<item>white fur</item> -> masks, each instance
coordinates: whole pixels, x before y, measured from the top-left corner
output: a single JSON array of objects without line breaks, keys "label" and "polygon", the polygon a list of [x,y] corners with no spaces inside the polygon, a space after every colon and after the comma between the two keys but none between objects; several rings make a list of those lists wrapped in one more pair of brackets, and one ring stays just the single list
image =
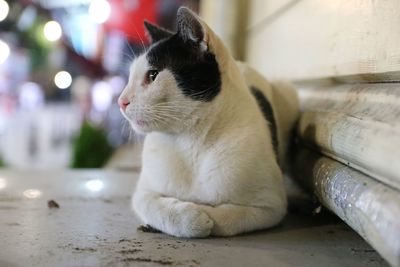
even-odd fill
[{"label": "white fur", "polygon": [[[264,79],[245,65],[238,66],[216,35],[202,22],[206,35],[205,40],[209,48],[216,56],[222,74],[222,91],[210,102],[194,101],[183,95],[177,86],[172,74],[167,70],[162,71],[154,82],[146,87],[143,83],[143,77],[149,68],[145,56],[140,57],[132,64],[130,80],[121,97],[127,98],[131,101],[124,114],[136,131],[147,133],[145,140],[142,158],[142,171],[133,198],[133,208],[143,222],[171,235],[182,237],[228,236],[273,226],[280,222],[285,215],[287,203],[281,171],[275,158],[271,140],[271,134],[264,118],[246,83],[253,84],[251,79],[257,77],[255,86],[263,90],[277,113],[280,105],[289,101],[283,92],[275,93]],[[283,154],[288,133],[296,117],[297,106],[290,106],[291,112],[276,115],[277,123],[279,127],[279,141],[283,145],[279,152]],[[138,126],[137,120],[147,121]],[[290,105],[297,105],[295,101]]]}]

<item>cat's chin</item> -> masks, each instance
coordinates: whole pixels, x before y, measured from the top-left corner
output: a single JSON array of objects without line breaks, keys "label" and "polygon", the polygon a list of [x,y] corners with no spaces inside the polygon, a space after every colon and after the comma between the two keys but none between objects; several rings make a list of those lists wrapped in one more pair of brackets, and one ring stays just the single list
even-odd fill
[{"label": "cat's chin", "polygon": [[145,134],[149,133],[154,130],[152,129],[147,125],[139,125],[133,122],[131,122],[131,126],[134,131],[140,134]]},{"label": "cat's chin", "polygon": [[152,132],[156,132],[170,134],[176,134],[177,132],[169,129],[167,128],[162,128],[158,127],[155,125],[150,123],[145,125],[139,125],[132,122],[131,121],[131,126],[134,131],[139,134],[145,135],[148,134]]},{"label": "cat's chin", "polygon": [[132,121],[130,119],[130,122],[132,129],[136,132],[140,134],[147,134],[154,131],[159,131],[160,129],[156,128],[154,124],[150,122],[146,122],[142,120]]}]

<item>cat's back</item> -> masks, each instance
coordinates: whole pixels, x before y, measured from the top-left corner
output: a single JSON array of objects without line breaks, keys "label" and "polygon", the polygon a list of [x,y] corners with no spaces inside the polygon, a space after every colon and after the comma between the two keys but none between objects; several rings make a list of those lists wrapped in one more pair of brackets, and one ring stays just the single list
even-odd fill
[{"label": "cat's back", "polygon": [[237,64],[241,73],[245,80],[246,84],[256,99],[260,109],[263,111],[264,116],[269,123],[271,134],[274,135],[273,131],[276,129],[276,143],[279,157],[281,162],[283,162],[286,152],[290,135],[299,114],[299,109],[298,96],[296,90],[292,87],[290,83],[283,81],[276,81],[270,82],[266,79],[256,70],[245,63],[237,61]]}]

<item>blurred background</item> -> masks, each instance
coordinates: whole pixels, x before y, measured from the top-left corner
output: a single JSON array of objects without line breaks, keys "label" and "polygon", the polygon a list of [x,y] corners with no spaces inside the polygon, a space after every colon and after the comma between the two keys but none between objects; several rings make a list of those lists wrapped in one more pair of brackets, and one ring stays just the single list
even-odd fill
[{"label": "blurred background", "polygon": [[398,44],[400,33],[393,25],[400,25],[400,1],[294,0],[0,0],[0,166],[33,169],[76,167],[103,167],[127,158],[124,153],[131,150],[130,142],[136,139],[120,114],[116,101],[126,82],[129,63],[149,44],[144,34],[143,19],[174,30],[177,7],[184,5],[199,13],[223,41],[236,59],[246,61],[269,79],[286,79],[297,83],[297,89],[303,83],[314,81],[355,83],[399,81],[400,62]]},{"label": "blurred background", "polygon": [[126,83],[130,61],[148,45],[143,26],[143,19],[171,29],[175,28],[175,15],[179,6],[186,5],[198,12],[199,8],[199,0],[63,0],[0,0],[0,166],[14,168],[39,169],[72,167],[76,168],[104,166],[116,150],[134,138],[129,127],[121,116],[116,100]]}]

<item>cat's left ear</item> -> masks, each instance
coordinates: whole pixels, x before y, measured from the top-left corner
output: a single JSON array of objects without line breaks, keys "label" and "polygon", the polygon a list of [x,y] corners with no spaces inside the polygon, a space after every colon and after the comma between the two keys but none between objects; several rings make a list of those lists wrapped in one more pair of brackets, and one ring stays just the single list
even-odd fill
[{"label": "cat's left ear", "polygon": [[192,11],[186,7],[180,7],[177,13],[178,35],[186,42],[190,42],[196,45],[203,51],[207,51],[208,49],[206,30],[200,18]]}]

